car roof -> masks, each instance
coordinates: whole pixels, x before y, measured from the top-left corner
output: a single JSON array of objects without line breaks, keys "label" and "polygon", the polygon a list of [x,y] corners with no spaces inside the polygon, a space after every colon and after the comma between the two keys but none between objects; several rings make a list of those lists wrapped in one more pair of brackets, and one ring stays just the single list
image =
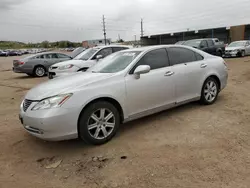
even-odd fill
[{"label": "car roof", "polygon": [[101,49],[111,47],[124,47],[131,48],[131,46],[123,45],[108,45],[104,46],[101,46],[93,47],[93,49]]}]

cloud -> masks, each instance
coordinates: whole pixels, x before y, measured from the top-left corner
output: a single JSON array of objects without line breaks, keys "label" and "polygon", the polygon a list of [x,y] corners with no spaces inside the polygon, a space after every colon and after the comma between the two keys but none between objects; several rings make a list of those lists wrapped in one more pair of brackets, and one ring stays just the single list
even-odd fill
[{"label": "cloud", "polygon": [[31,41],[33,42],[47,40],[53,41],[60,40],[66,40],[79,41],[103,37],[102,24],[102,15],[105,15],[105,19],[107,31],[107,37],[116,40],[119,34],[122,39],[129,40],[134,40],[134,34],[139,40],[140,32],[140,21],[143,17],[145,35],[151,35],[159,33],[174,32],[183,31],[188,29],[193,30],[204,28],[227,26],[250,23],[250,0],[227,0],[227,4],[224,0],[211,0],[207,1],[201,0],[167,0],[92,0],[88,1],[78,0],[0,0],[0,17],[5,19],[0,19],[0,32],[1,30],[0,40],[8,40]]},{"label": "cloud", "polygon": [[12,8],[13,6],[22,4],[23,3],[26,1],[29,1],[27,0],[1,0],[0,3],[0,10],[8,10]]}]

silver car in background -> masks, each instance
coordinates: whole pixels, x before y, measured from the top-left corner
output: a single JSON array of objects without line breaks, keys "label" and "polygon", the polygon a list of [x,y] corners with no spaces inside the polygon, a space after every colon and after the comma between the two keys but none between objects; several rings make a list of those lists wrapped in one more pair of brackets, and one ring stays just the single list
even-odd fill
[{"label": "silver car in background", "polygon": [[85,71],[90,67],[94,65],[102,59],[111,54],[122,50],[128,49],[130,48],[129,46],[117,45],[111,45],[107,46],[102,46],[91,48],[88,49],[83,52],[70,61],[67,61],[60,63],[55,64],[49,68],[49,75],[48,75],[50,79],[55,78],[53,77],[63,76],[74,73],[80,71]]},{"label": "silver car in background", "polygon": [[226,47],[225,52],[225,57],[244,57],[246,55],[250,55],[250,41],[246,40],[241,40],[243,41],[236,41],[231,43]]},{"label": "silver car in background", "polygon": [[66,61],[72,59],[71,57],[67,55],[62,53],[51,52],[47,52],[45,53],[41,53],[39,54],[26,57],[19,60],[14,60],[13,63],[13,71],[16,73],[25,73],[30,76],[33,76],[42,77],[47,73],[50,66],[56,63]]},{"label": "silver car in background", "polygon": [[227,68],[224,60],[220,57],[213,56],[191,47],[174,45],[164,45],[160,46],[155,46],[125,50],[109,56],[86,72],[82,72],[48,81],[37,86],[30,90],[26,95],[20,106],[20,119],[25,129],[31,134],[45,140],[60,140],[80,138],[91,144],[102,144],[108,141],[115,135],[118,130],[120,123],[129,121],[193,101],[201,101],[204,105],[209,105],[215,102],[220,91],[226,86],[228,77]]}]

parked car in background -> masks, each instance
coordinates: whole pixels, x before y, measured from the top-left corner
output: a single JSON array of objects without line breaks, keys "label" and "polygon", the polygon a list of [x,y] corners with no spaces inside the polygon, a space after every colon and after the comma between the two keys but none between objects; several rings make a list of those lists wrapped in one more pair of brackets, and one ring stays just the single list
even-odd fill
[{"label": "parked car in background", "polygon": [[12,50],[8,52],[7,55],[10,56],[21,56],[22,54],[22,52],[18,50]]},{"label": "parked car in background", "polygon": [[186,42],[184,41],[179,41],[174,44],[178,45],[182,45]]},{"label": "parked car in background", "polygon": [[243,41],[236,41],[229,44],[226,48],[225,53],[225,57],[244,57],[246,55],[250,55],[250,41],[246,40],[241,40]]},{"label": "parked car in background", "polygon": [[26,95],[21,104],[20,111],[20,119],[25,129],[31,134],[45,140],[54,140],[54,141],[79,138],[91,144],[102,144],[108,141],[115,135],[118,130],[120,123],[129,121],[193,101],[199,100],[204,104],[209,105],[215,102],[220,91],[226,86],[228,77],[227,68],[224,60],[220,57],[213,56],[196,49],[187,46],[165,45],[160,45],[126,50],[118,52],[107,57],[84,73],[80,72],[72,75],[51,80],[41,84],[30,90]]},{"label": "parked car in background", "polygon": [[55,64],[49,68],[49,78],[51,79],[55,77],[62,76],[64,76],[68,74],[80,71],[85,71],[90,67],[94,65],[99,61],[107,56],[111,54],[122,50],[129,49],[129,47],[128,46],[118,45],[108,45],[110,46],[105,46],[90,48],[86,50],[77,56],[72,60],[67,61]]},{"label": "parked car in background", "polygon": [[0,50],[0,56],[4,56],[4,57],[8,56],[8,53],[6,51]]},{"label": "parked car in background", "polygon": [[224,42],[222,42],[215,38],[210,38],[206,39],[199,39],[189,40],[183,43],[183,45],[185,45],[193,47],[201,50],[210,54],[222,57],[224,55],[225,51],[225,47]]},{"label": "parked car in background", "polygon": [[71,57],[67,55],[62,53],[46,52],[47,53],[42,53],[35,55],[29,56],[19,60],[14,60],[13,63],[13,71],[17,73],[25,73],[30,76],[35,76],[40,77],[44,76],[47,72],[49,67],[54,64],[59,62],[66,61],[71,59]]},{"label": "parked car in background", "polygon": [[75,49],[70,55],[73,59],[74,58],[81,53],[86,50],[86,49],[82,47],[79,47]]}]

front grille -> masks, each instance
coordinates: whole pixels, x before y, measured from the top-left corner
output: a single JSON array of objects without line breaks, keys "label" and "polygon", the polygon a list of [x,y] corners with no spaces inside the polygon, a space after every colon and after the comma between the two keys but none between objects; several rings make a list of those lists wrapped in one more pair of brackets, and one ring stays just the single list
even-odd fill
[{"label": "front grille", "polygon": [[229,53],[233,50],[226,50],[226,53]]},{"label": "front grille", "polygon": [[26,112],[30,105],[31,105],[33,101],[31,100],[25,99],[23,103],[23,108],[24,112]]}]

